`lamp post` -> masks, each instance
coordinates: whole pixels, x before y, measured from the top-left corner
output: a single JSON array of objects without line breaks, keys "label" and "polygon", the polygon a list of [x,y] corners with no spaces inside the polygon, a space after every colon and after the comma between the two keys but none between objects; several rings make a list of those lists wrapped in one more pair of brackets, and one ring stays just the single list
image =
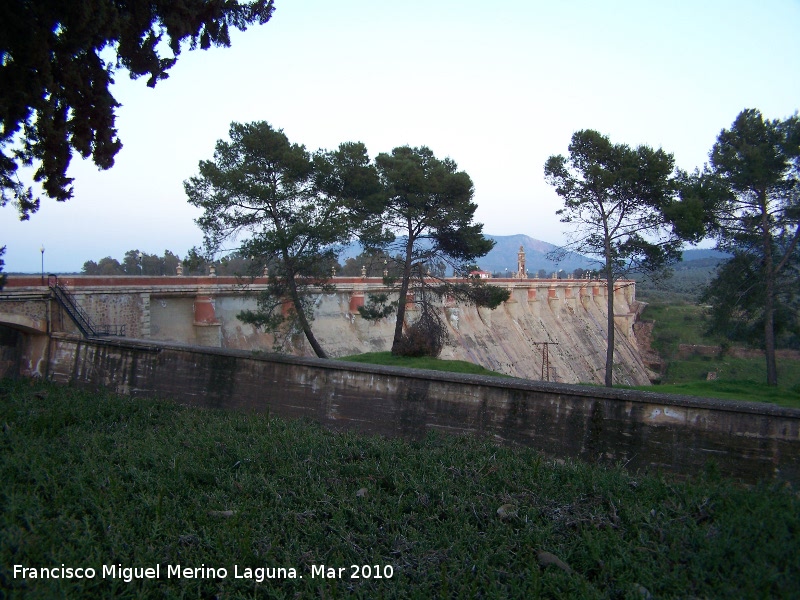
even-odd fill
[{"label": "lamp post", "polygon": [[143,258],[143,254],[140,250],[137,255],[137,256],[139,262],[140,270],[140,274],[143,275],[143,264],[142,260]]},{"label": "lamp post", "polygon": [[43,261],[43,257],[45,249],[43,245],[43,243],[40,247],[41,259],[41,284],[44,285],[44,274]]}]

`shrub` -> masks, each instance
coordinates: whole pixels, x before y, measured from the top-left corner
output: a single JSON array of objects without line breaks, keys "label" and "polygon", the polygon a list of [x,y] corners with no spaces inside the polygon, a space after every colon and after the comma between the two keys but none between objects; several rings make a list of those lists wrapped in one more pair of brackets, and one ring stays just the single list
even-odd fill
[{"label": "shrub", "polygon": [[420,318],[404,331],[402,338],[396,353],[401,356],[416,357],[425,356],[438,357],[447,341],[447,333],[445,325],[435,310],[423,308]]}]

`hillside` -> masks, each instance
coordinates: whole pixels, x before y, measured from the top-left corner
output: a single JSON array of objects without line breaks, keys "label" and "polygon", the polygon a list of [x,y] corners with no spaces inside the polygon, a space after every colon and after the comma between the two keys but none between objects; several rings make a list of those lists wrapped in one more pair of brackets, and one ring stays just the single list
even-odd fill
[{"label": "hillside", "polygon": [[650,281],[638,275],[633,277],[637,282],[637,298],[646,301],[668,301],[691,302],[697,301],[704,288],[708,285],[715,275],[718,265],[726,260],[727,254],[711,249],[691,249],[683,252],[682,260],[673,266],[673,276],[657,285]]},{"label": "hillside", "polygon": [[[486,234],[486,237],[495,241],[496,245],[486,256],[479,260],[478,264],[482,270],[504,274],[508,270],[509,275],[516,272],[517,266],[518,252],[521,245],[524,249],[526,254],[526,265],[528,272],[532,275],[540,269],[544,269],[549,274],[560,269],[569,272],[578,268],[589,269],[597,267],[592,260],[575,253],[569,253],[560,263],[547,258],[547,254],[558,247],[556,245],[521,234],[502,236]],[[342,265],[347,259],[357,256],[361,251],[360,245],[354,242],[344,247],[339,256],[339,261]]]},{"label": "hillside", "polygon": [[571,272],[578,268],[587,269],[595,268],[596,264],[590,259],[573,252],[567,254],[563,260],[559,262],[551,260],[547,257],[548,253],[556,249],[556,245],[533,238],[523,234],[504,236],[486,235],[497,243],[491,252],[479,261],[479,266],[486,271],[505,273],[505,268],[510,273],[515,272],[517,267],[517,258],[520,246],[524,248],[526,255],[526,267],[529,273],[536,273],[539,269],[543,269],[549,273],[561,270]]},{"label": "hillside", "polygon": [[[590,258],[574,252],[569,253],[559,262],[549,259],[547,255],[558,247],[554,244],[522,234],[501,236],[486,234],[486,237],[495,241],[495,247],[484,257],[477,261],[480,269],[494,273],[516,273],[519,248],[523,247],[526,254],[526,268],[531,277],[542,268],[549,274],[562,270],[568,273],[578,269],[598,269],[598,263]],[[696,294],[700,288],[710,280],[718,264],[724,260],[728,255],[713,249],[688,249],[683,252],[683,260],[674,266],[674,276],[658,288],[638,277],[633,278],[641,281],[641,289],[645,295],[662,291],[669,293],[676,293],[682,296]],[[360,245],[355,242],[344,247],[338,256],[340,264],[362,252]]]}]

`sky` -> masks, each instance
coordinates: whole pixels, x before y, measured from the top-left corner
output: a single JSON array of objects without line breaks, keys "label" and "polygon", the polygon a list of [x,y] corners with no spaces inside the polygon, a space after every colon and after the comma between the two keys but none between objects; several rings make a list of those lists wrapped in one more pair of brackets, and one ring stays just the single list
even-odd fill
[{"label": "sky", "polygon": [[112,169],[104,171],[75,155],[68,173],[74,180],[75,197],[63,204],[44,197],[40,211],[21,223],[13,205],[0,208],[0,245],[6,245],[5,272],[40,272],[67,272],[79,272],[84,262],[110,256],[121,260],[128,249],[161,255],[167,249],[183,257],[191,246],[202,245],[202,234],[194,222],[201,212],[188,204],[182,182],[197,173],[199,161],[212,159],[216,140],[227,139],[230,122],[266,121],[309,150],[334,149],[346,141],[364,141],[372,157],[402,145],[430,147],[438,158],[451,157],[475,182],[476,220],[492,235],[524,234],[556,244],[565,242],[565,227],[555,213],[563,204],[542,174],[547,157],[566,153],[573,132],[592,128],[608,136],[613,143],[645,144],[674,154],[677,166],[690,171],[703,166],[720,130],[730,127],[740,110],[757,107],[768,119],[785,119],[800,109],[800,0],[725,1],[569,0],[543,2],[538,0],[403,0],[276,0],[276,11],[269,23],[232,34],[232,47],[182,52],[168,79],[150,88],[119,70],[112,92],[121,104],[116,123],[123,146]]}]

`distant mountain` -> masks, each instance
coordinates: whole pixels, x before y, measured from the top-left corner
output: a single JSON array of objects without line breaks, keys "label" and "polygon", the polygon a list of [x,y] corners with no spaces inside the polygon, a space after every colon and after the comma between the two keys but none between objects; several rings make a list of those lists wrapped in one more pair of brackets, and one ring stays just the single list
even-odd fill
[{"label": "distant mountain", "polygon": [[716,259],[718,261],[725,260],[731,256],[730,254],[713,249],[689,249],[682,252],[682,262],[688,262],[698,260]]},{"label": "distant mountain", "polygon": [[[486,234],[486,237],[495,241],[495,247],[484,257],[477,261],[479,267],[483,270],[492,272],[505,273],[507,268],[509,273],[516,273],[519,247],[523,247],[526,254],[526,269],[532,275],[542,268],[549,273],[562,269],[567,272],[580,268],[587,269],[596,268],[596,264],[590,259],[575,253],[568,253],[561,262],[556,262],[547,258],[547,254],[558,247],[556,245],[521,234],[505,236],[498,236]],[[347,259],[357,256],[361,251],[360,245],[354,242],[345,246],[339,254],[339,261],[342,265]]]},{"label": "distant mountain", "polygon": [[597,266],[591,259],[573,252],[569,253],[559,262],[548,259],[547,254],[556,249],[556,245],[533,238],[523,234],[504,236],[487,235],[485,236],[495,241],[496,245],[487,255],[478,261],[479,266],[486,271],[505,273],[506,268],[511,273],[516,272],[519,247],[523,246],[526,256],[526,268],[529,273],[533,274],[542,268],[549,273],[561,270],[571,272],[578,268],[591,269]]}]

